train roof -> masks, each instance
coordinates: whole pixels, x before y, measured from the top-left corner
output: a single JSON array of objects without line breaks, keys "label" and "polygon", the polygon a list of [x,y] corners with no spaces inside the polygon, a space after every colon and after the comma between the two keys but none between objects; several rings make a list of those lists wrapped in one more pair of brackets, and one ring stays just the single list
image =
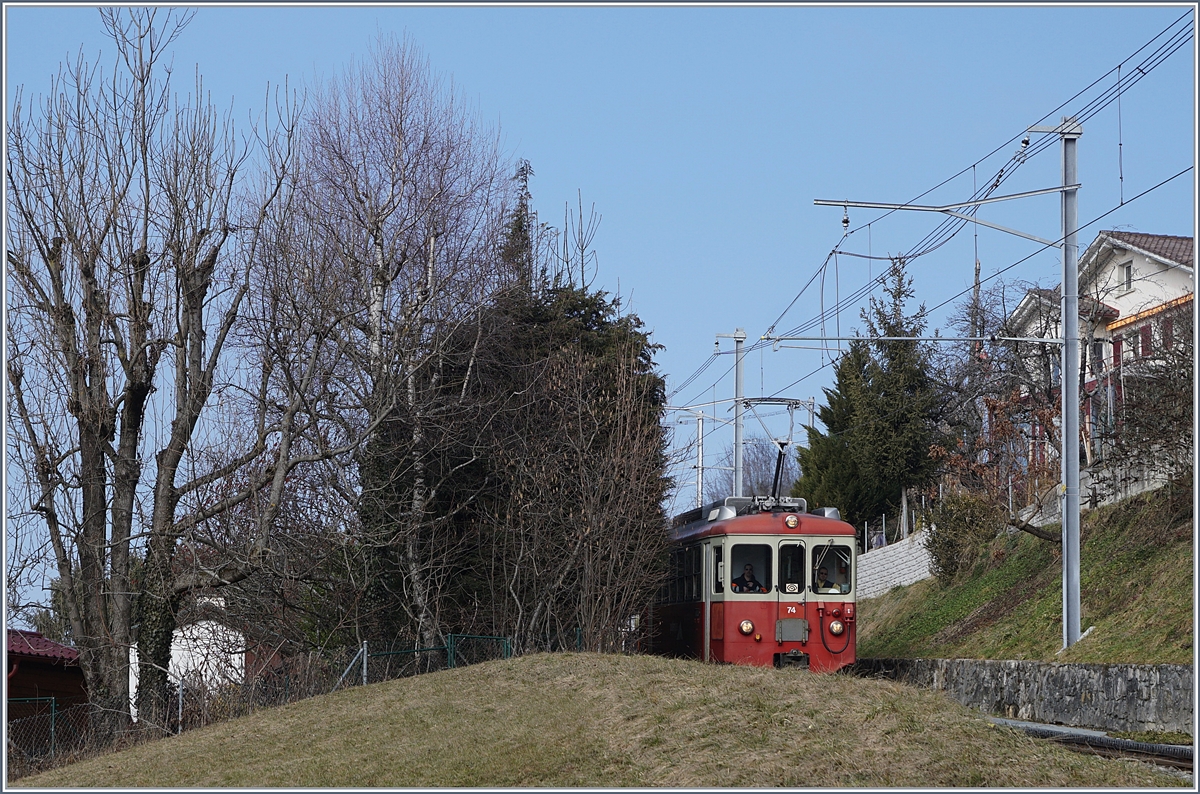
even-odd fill
[{"label": "train roof", "polygon": [[[855,528],[840,519],[836,510],[824,509],[820,512],[808,513],[805,499],[773,499],[762,497],[729,497],[704,508],[697,508],[676,517],[672,522],[671,539],[677,542],[696,540],[712,536],[762,534],[789,535],[834,535],[857,536]],[[794,515],[798,518],[797,527],[791,528],[784,523],[787,515]]]}]

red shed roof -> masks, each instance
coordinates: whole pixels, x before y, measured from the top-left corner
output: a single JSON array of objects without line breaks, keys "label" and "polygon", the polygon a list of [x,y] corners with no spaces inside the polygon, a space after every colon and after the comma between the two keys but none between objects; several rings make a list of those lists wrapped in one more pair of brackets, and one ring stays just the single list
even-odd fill
[{"label": "red shed roof", "polygon": [[47,659],[72,663],[77,662],[79,654],[78,650],[69,646],[45,638],[37,631],[8,629],[7,634],[7,651],[10,655],[15,654],[39,657]]}]

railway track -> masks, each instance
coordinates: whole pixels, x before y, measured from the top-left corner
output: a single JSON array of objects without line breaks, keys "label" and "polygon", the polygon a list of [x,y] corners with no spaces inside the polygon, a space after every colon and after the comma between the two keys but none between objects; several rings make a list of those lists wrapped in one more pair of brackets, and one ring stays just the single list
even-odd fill
[{"label": "railway track", "polygon": [[1059,743],[1072,750],[1113,758],[1129,758],[1193,773],[1193,746],[1154,744],[1110,737],[1098,731],[1077,730],[1056,726],[1047,726],[997,718],[991,718],[995,723],[1019,729],[1030,735]]},{"label": "railway track", "polygon": [[1192,773],[1193,769],[1193,759],[1190,753],[1185,757],[1157,752],[1145,752],[1126,749],[1097,746],[1084,743],[1063,742],[1066,746],[1078,752],[1088,753],[1113,758],[1125,758],[1139,760]]}]

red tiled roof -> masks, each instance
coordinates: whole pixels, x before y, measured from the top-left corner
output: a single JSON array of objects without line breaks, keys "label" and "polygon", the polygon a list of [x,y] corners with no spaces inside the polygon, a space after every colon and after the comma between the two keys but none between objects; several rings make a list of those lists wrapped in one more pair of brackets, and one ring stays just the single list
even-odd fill
[{"label": "red tiled roof", "polygon": [[44,638],[39,632],[33,631],[9,629],[7,633],[7,653],[39,657],[71,663],[78,661],[79,651],[69,646]]},{"label": "red tiled roof", "polygon": [[[1081,317],[1111,320],[1120,316],[1120,312],[1116,308],[1097,300],[1087,295],[1078,295],[1079,312]],[[1060,301],[1060,289],[1056,285],[1053,289],[1035,288],[1028,290],[1028,294],[1035,294],[1047,303],[1056,307]]]},{"label": "red tiled roof", "polygon": [[1192,268],[1194,259],[1194,239],[1189,237],[1151,234],[1113,230],[1101,232],[1113,239],[1181,265]]}]

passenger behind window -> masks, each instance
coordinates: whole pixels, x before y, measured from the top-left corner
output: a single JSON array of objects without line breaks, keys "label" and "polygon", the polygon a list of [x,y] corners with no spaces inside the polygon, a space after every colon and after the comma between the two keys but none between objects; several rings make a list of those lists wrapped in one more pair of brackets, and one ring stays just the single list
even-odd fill
[{"label": "passenger behind window", "polygon": [[763,593],[767,592],[767,588],[757,581],[754,575],[754,570],[752,565],[746,564],[744,568],[742,576],[733,579],[731,583],[733,592],[738,593]]}]

